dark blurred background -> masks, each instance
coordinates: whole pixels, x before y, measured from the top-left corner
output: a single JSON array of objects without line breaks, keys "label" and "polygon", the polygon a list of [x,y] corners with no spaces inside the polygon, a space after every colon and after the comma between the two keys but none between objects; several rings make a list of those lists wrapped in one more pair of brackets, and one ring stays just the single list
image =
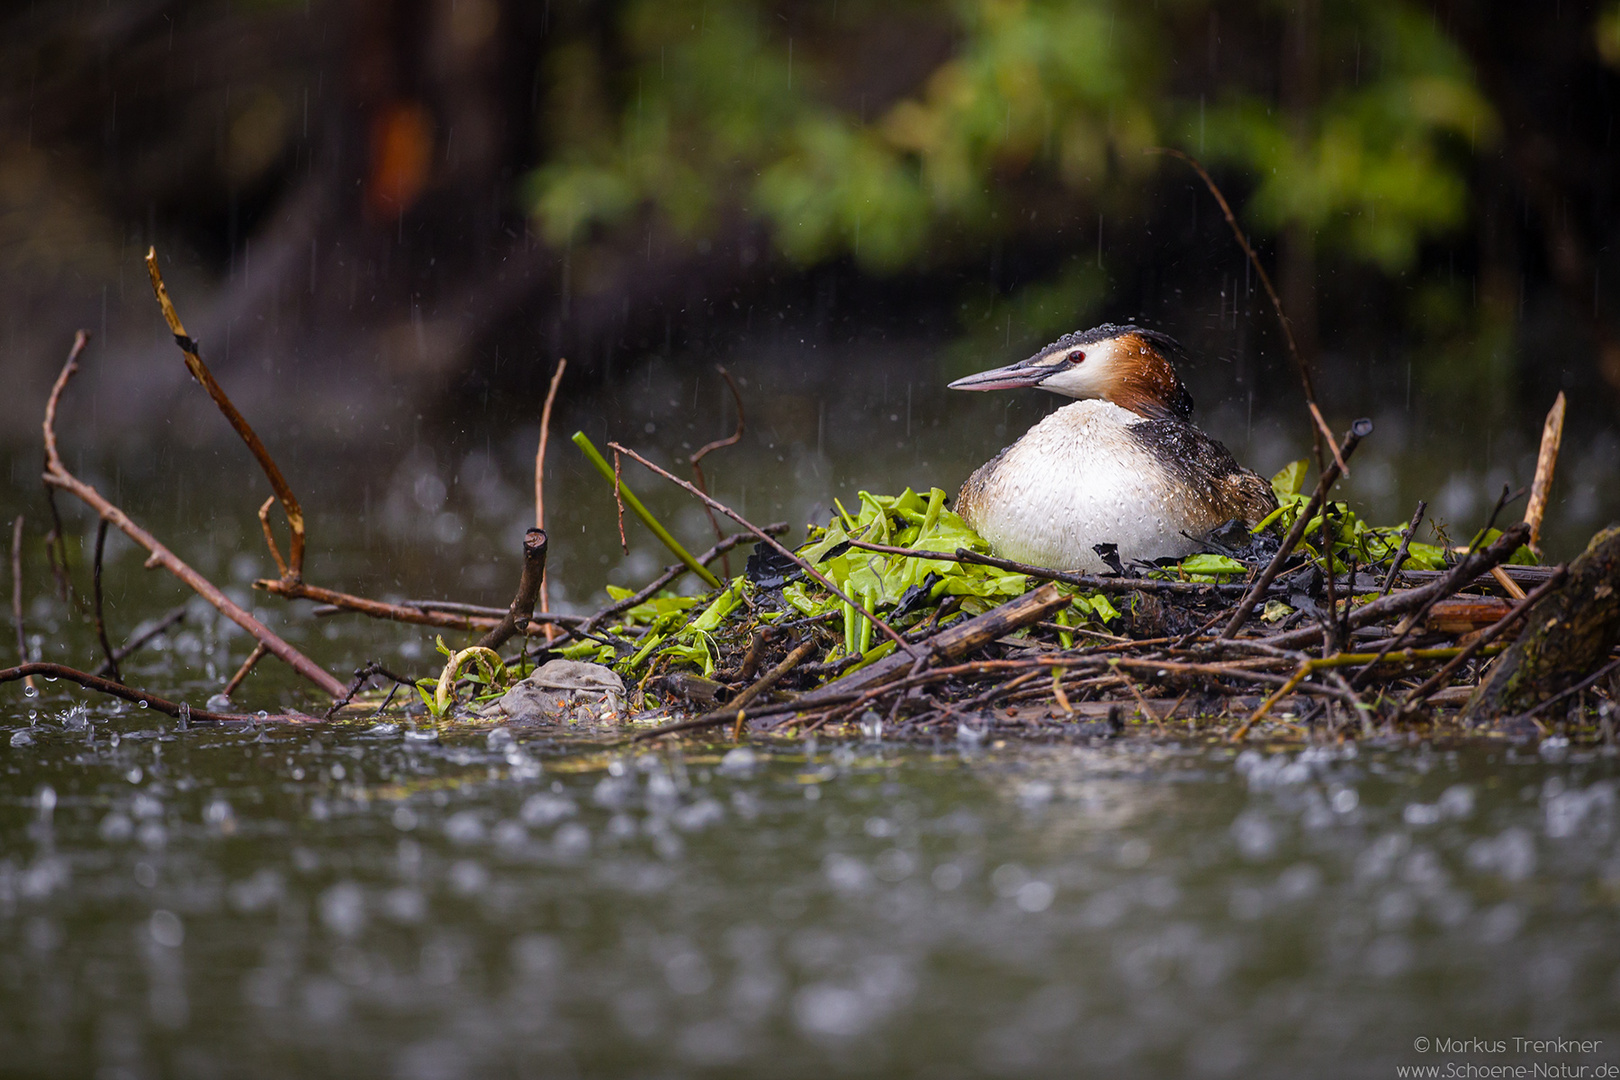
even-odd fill
[{"label": "dark blurred background", "polygon": [[1502,422],[1568,388],[1579,423],[1609,425],[1620,401],[1613,192],[1620,5],[1612,2],[963,0],[953,3],[719,0],[58,0],[10,4],[0,23],[0,322],[5,384],[0,419],[17,442],[33,439],[44,393],[76,326],[96,332],[97,427],[104,435],[204,417],[152,304],[139,257],[155,243],[186,322],[222,378],[262,416],[293,415],[311,431],[353,434],[388,416],[443,418],[490,407],[532,413],[556,357],[567,356],[582,380],[610,384],[654,358],[690,363],[769,336],[843,345],[937,354],[941,376],[1010,359],[1059,333],[1109,318],[1142,317],[1230,366],[1212,381],[1254,372],[1263,400],[1298,401],[1271,312],[1209,196],[1185,164],[1144,151],[1175,146],[1208,162],[1273,272],[1337,423],[1358,396],[1419,397],[1474,424]]}]

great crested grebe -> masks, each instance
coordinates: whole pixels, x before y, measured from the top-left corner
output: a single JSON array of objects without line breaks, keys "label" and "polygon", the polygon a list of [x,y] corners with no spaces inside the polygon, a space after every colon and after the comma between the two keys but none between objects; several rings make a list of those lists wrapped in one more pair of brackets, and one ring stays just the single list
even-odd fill
[{"label": "great crested grebe", "polygon": [[1024,361],[950,382],[955,389],[986,390],[1035,387],[1080,400],[1055,411],[974,473],[961,488],[956,512],[1003,557],[1049,568],[1097,572],[1108,567],[1093,545],[1114,543],[1122,560],[1185,556],[1200,549],[1199,539],[1235,518],[1253,526],[1278,506],[1268,481],[1238,465],[1228,449],[1189,423],[1194,403],[1165,354],[1180,355],[1180,346],[1169,336],[1132,325],[1106,325],[1066,335]]}]

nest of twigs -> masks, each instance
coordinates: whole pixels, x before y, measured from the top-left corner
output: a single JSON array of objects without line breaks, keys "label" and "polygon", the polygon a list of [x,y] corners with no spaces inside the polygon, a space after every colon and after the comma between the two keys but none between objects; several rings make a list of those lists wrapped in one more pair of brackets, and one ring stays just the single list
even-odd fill
[{"label": "nest of twigs", "polygon": [[557,655],[611,665],[632,688],[638,738],[721,725],[754,731],[801,732],[842,725],[889,735],[1103,736],[1140,723],[1157,732],[1200,730],[1242,738],[1258,723],[1298,733],[1354,734],[1448,722],[1529,607],[1563,582],[1564,570],[1536,565],[1526,547],[1529,525],[1486,529],[1458,550],[1413,541],[1421,514],[1402,527],[1370,527],[1345,505],[1301,493],[1302,462],[1273,479],[1281,509],[1254,531],[1235,525],[1207,539],[1203,553],[1158,564],[1123,565],[1104,548],[1115,572],[1106,576],[1063,573],[995,558],[946,506],[943,491],[886,497],[862,493],[857,513],[843,509],[792,553],[769,539],[757,544],[744,574],[701,596],[622,594],[614,619],[590,619],[553,648]]},{"label": "nest of twigs", "polygon": [[[42,661],[0,670],[0,682],[55,676],[195,722],[300,721],[308,715],[230,712],[230,696],[261,657],[274,655],[330,697],[329,719],[361,699],[370,714],[406,706],[440,720],[489,716],[488,704],[542,662],[558,657],[611,667],[627,687],[628,709],[598,716],[637,739],[710,728],[784,733],[850,726],[891,736],[1106,736],[1136,722],[1159,732],[1213,731],[1238,740],[1255,731],[1343,736],[1446,725],[1545,735],[1555,724],[1610,741],[1620,638],[1620,528],[1602,532],[1571,566],[1541,567],[1533,554],[1562,430],[1562,396],[1548,419],[1525,520],[1498,530],[1508,491],[1469,543],[1417,543],[1424,505],[1403,526],[1375,527],[1329,496],[1371,423],[1357,420],[1338,446],[1323,442],[1317,485],[1305,494],[1306,462],[1295,462],[1272,479],[1280,508],[1252,530],[1238,522],[1201,539],[1196,554],[1156,563],[1123,563],[1107,543],[1096,547],[1110,574],[1069,573],[1001,560],[949,509],[944,492],[867,495],[790,550],[777,539],[786,526],[758,527],[706,493],[699,458],[740,440],[744,426],[739,395],[737,434],[693,454],[694,485],[614,442],[612,465],[579,433],[573,440],[610,484],[614,499],[667,545],[679,561],[639,591],[613,590],[612,603],[589,617],[548,612],[543,585],[548,539],[540,527],[528,531],[517,593],[505,611],[457,603],[389,603],[315,585],[303,579],[304,517],[288,482],[186,336],[149,251],[147,261],[157,299],[186,363],[261,465],[274,493],[258,513],[280,576],[254,585],[281,598],[315,600],[318,613],[353,613],[479,636],[476,644],[451,650],[438,678],[413,679],[368,663],[345,684],[274,633],[67,467],[57,447],[56,414],[87,337],[80,333],[45,406],[44,439],[52,563],[66,589],[67,553],[54,493],[71,493],[100,517],[92,574],[93,614],[106,662],[96,674]],[[117,664],[145,638],[112,648],[101,612],[101,552],[108,527],[115,527],[257,641],[252,654],[204,709],[124,685]],[[623,483],[624,456],[690,492],[711,515],[744,526],[695,558],[666,531]],[[755,543],[744,573],[724,582],[709,567],[742,542]],[[560,363],[544,408],[536,474],[538,527],[549,417],[564,366]],[[13,531],[13,613],[22,643],[21,518]],[[285,557],[268,514],[279,502],[287,523]],[[710,590],[694,597],[675,591],[686,573],[704,580]],[[1327,430],[1305,380],[1314,431]]]}]

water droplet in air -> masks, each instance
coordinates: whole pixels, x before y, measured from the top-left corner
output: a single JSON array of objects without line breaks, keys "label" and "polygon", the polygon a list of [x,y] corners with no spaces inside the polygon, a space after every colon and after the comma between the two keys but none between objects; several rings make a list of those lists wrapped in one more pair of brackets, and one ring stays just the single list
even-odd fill
[{"label": "water droplet in air", "polygon": [[259,710],[256,715],[258,720],[263,721],[268,720],[269,716],[268,712],[265,710]]},{"label": "water droplet in air", "polygon": [[149,708],[149,704],[147,700],[143,699],[138,701],[138,707],[143,710]]},{"label": "water droplet in air", "polygon": [[26,686],[24,692],[26,697],[32,698],[37,696],[38,692],[36,688],[32,686]]}]

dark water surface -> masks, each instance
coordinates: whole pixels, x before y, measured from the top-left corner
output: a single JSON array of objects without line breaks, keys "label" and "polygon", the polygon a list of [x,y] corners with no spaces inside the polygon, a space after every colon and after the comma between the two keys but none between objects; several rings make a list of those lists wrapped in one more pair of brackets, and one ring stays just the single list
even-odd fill
[{"label": "dark water surface", "polygon": [[[45,682],[36,697],[0,687],[0,1074],[26,1076],[359,1076],[1034,1075],[1391,1076],[1398,1065],[1620,1067],[1620,855],[1615,758],[1550,742],[1541,747],[1380,745],[1272,753],[1193,744],[1078,747],[821,742],[622,753],[476,731],[436,740],[392,724],[224,731],[192,729]],[[507,602],[532,505],[533,415],[504,422],[429,424],[344,442],[300,430],[263,431],[310,514],[309,580],[371,596]],[[713,490],[757,521],[803,523],[860,489],[947,488],[1058,402],[1038,395],[946,395],[939,359],[923,351],[846,357],[837,378],[775,356],[732,358],[749,406],[749,437],[706,461]],[[62,432],[69,463],[319,662],[342,675],[369,657],[424,676],[436,660],[428,633],[348,616],[321,620],[248,588],[273,570],[252,513],[268,489],[243,451],[200,422],[139,447],[81,449],[99,402],[69,399]],[[643,582],[669,559],[632,520],[621,553],[609,490],[565,440],[576,426],[671,461],[732,429],[724,385],[699,367],[648,366],[615,387],[564,398],[554,431],[547,499],[557,606],[596,608],[605,583]],[[1354,462],[1347,496],[1372,521],[1400,521],[1424,497],[1456,538],[1472,532],[1502,485],[1529,481],[1543,402],[1493,425],[1421,404],[1363,408],[1379,425]],[[16,442],[2,511],[29,515],[24,605],[32,654],[93,667],[97,648],[81,610],[53,595],[44,567],[35,445]],[[241,662],[251,642],[195,601],[185,622],[125,665],[130,683],[201,705]],[[1568,438],[1549,524],[1549,555],[1564,558],[1620,510],[1614,433],[1585,427]],[[1197,390],[1204,425],[1268,474],[1306,450],[1295,412],[1250,403],[1212,378]],[[108,548],[108,614],[115,641],[187,596],[116,534]],[[625,478],[694,551],[713,541],[705,516],[683,496],[626,462]],[[316,705],[286,668],[266,660],[236,696],[247,710]],[[1517,1053],[1513,1038],[1601,1039],[1598,1052]],[[80,583],[93,524],[64,499]],[[1483,1040],[1472,1056],[1438,1051],[1444,1038]]]},{"label": "dark water surface", "polygon": [[[1244,751],[1194,746],[908,748],[827,741],[777,748],[602,754],[515,743],[504,731],[435,745],[391,724],[345,730],[178,731],[143,717],[50,709],[0,772],[0,1030],[9,1075],[183,1076],[1000,1075],[1387,1076],[1402,1062],[1620,1064],[1620,858],[1614,758],[1558,749]],[[1416,1039],[1554,1037],[1603,1040],[1597,1054],[1419,1054]]]}]

